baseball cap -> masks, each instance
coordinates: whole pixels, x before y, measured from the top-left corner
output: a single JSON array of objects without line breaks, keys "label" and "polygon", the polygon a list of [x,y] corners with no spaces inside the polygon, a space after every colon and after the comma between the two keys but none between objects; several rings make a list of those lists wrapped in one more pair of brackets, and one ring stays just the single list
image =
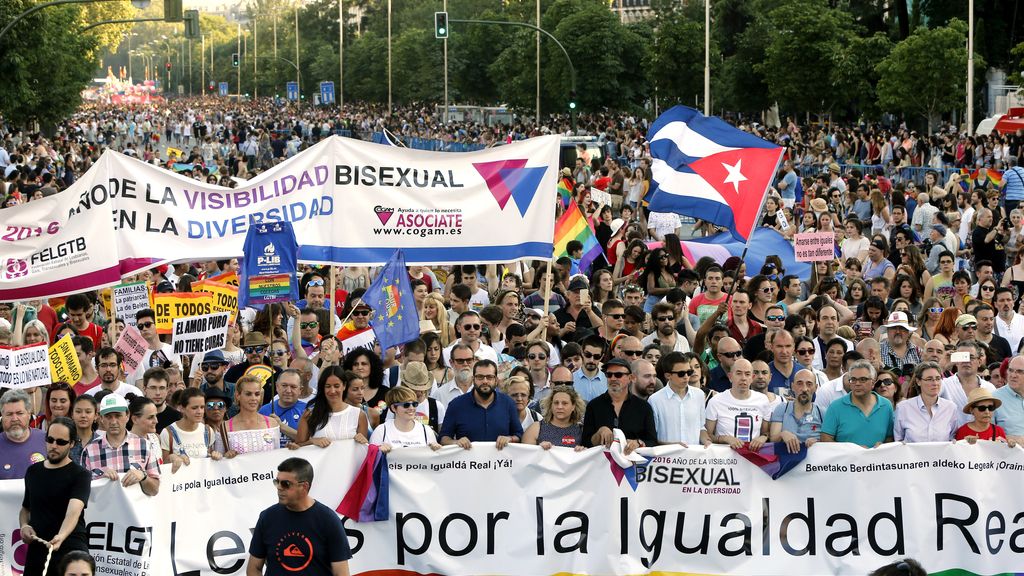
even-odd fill
[{"label": "baseball cap", "polygon": [[578,277],[573,278],[568,286],[568,291],[577,291],[589,288],[587,281],[581,276],[576,276]]},{"label": "baseball cap", "polygon": [[977,324],[977,320],[975,316],[970,314],[962,314],[957,317],[955,324],[958,327],[968,324]]},{"label": "baseball cap", "polygon": [[622,359],[618,358],[613,358],[604,365],[605,370],[609,367],[614,366],[619,366],[627,369],[630,373],[632,372],[631,365],[626,361]]},{"label": "baseball cap", "polygon": [[117,394],[109,394],[100,401],[99,411],[100,415],[106,415],[115,412],[128,412],[128,404],[124,398]]}]

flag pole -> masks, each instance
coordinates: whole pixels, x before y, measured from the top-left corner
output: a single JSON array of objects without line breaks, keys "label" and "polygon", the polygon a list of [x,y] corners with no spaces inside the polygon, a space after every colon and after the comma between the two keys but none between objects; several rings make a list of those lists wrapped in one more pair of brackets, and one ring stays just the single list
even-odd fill
[{"label": "flag pole", "polygon": [[330,272],[330,291],[328,297],[328,301],[331,302],[331,307],[329,310],[329,320],[330,334],[335,335],[335,311],[337,303],[336,300],[336,268],[330,265],[328,268]]}]

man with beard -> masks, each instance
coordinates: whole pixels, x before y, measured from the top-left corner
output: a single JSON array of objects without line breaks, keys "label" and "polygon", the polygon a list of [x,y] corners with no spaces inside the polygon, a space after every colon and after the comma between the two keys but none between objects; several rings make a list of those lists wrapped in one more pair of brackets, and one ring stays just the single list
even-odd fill
[{"label": "man with beard", "polygon": [[669,350],[677,352],[690,352],[689,342],[676,331],[676,314],[675,309],[670,303],[658,303],[652,308],[651,318],[655,326],[655,331],[641,340],[641,345],[645,347],[651,344],[657,344],[664,350]]},{"label": "man with beard", "polygon": [[634,383],[631,391],[638,397],[644,400],[649,400],[650,396],[661,388],[657,375],[656,368],[650,361],[642,359],[637,359],[632,362],[632,369],[634,376]]},{"label": "man with beard", "polygon": [[450,404],[453,399],[470,391],[473,386],[472,372],[476,359],[472,349],[466,344],[459,343],[452,347],[450,357],[450,363],[453,373],[453,378],[433,391],[430,396],[446,407]]},{"label": "man with beard", "polygon": [[0,436],[0,480],[24,478],[27,470],[32,464],[42,461],[45,453],[44,432],[28,427],[34,411],[31,399],[25,391],[20,389],[7,390],[0,399],[0,413],[3,432]]},{"label": "man with beard", "polygon": [[41,574],[46,561],[47,549],[37,538],[48,541],[53,548],[46,576],[55,576],[62,557],[68,552],[74,550],[88,551],[88,546],[83,511],[88,501],[91,487],[90,473],[70,459],[70,451],[77,439],[76,425],[67,417],[57,417],[50,424],[46,433],[46,460],[30,466],[25,475],[25,490],[19,518],[21,537],[28,546],[28,553],[25,565],[25,574]]},{"label": "man with beard", "polygon": [[757,359],[751,362],[753,378],[751,384],[751,390],[764,394],[769,400],[769,409],[774,410],[777,406],[783,402],[783,398],[769,390],[769,385],[771,380],[772,372],[770,365],[764,359]]},{"label": "man with beard", "polygon": [[83,452],[82,466],[91,473],[93,479],[104,478],[117,482],[126,487],[141,484],[142,492],[153,497],[159,490],[160,473],[159,468],[159,456],[151,451],[147,440],[134,434],[129,434],[126,428],[128,417],[128,404],[125,399],[115,394],[108,394],[100,401],[99,412],[103,422],[106,434],[86,446]]},{"label": "man with beard", "polygon": [[611,359],[606,366],[604,373],[607,379],[607,391],[601,394],[588,403],[584,417],[582,436],[584,446],[589,447],[601,445],[610,447],[614,439],[614,429],[621,430],[626,440],[624,451],[627,455],[639,447],[656,445],[658,439],[653,410],[649,404],[629,392],[633,377],[629,363],[620,359]]},{"label": "man with beard", "polygon": [[520,442],[523,432],[516,404],[512,398],[501,392],[496,391],[497,381],[497,365],[489,360],[479,360],[473,367],[473,393],[463,394],[454,399],[448,404],[444,421],[441,427],[441,444],[446,445],[454,444],[468,450],[472,447],[472,442],[495,442],[496,448],[500,450],[510,443]]},{"label": "man with beard", "polygon": [[589,402],[607,390],[608,381],[601,369],[602,360],[605,353],[605,342],[603,338],[593,333],[582,342],[583,356],[582,367],[573,373],[574,386],[585,402]]},{"label": "man with beard", "polygon": [[[212,389],[216,389],[220,391],[228,398],[233,398],[235,394],[235,389],[234,382],[226,382],[225,375],[229,363],[224,356],[222,350],[214,350],[206,353],[200,366],[200,372],[203,378],[200,388],[208,397]],[[236,407],[234,413],[229,409],[226,413],[229,417],[238,412]]]},{"label": "man with beard", "polygon": [[770,422],[770,440],[774,442],[785,442],[788,452],[797,453],[803,445],[809,447],[820,439],[823,412],[821,408],[812,403],[817,386],[817,380],[812,370],[802,369],[796,373],[792,386],[795,399],[777,406],[773,411]]},{"label": "man with beard", "polygon": [[134,385],[123,382],[122,362],[123,358],[120,352],[111,347],[105,347],[100,349],[95,358],[95,362],[100,384],[88,390],[83,394],[93,396],[102,390],[108,390],[122,397],[126,397],[130,393],[139,396],[143,395],[142,391]]}]

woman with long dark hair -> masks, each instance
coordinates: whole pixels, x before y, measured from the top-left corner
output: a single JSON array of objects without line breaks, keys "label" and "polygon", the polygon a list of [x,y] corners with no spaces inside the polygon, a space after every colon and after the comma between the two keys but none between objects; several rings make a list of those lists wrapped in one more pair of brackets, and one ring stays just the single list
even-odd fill
[{"label": "woman with long dark hair", "polygon": [[335,366],[331,366],[321,372],[318,383],[318,393],[313,402],[300,419],[295,442],[288,443],[288,448],[293,449],[308,445],[316,445],[322,448],[329,446],[332,441],[348,439],[355,439],[358,443],[367,444],[369,422],[363,411],[345,401],[347,390],[353,383],[362,381],[356,373]]},{"label": "woman with long dark hair", "polygon": [[350,351],[346,356],[342,364],[343,368],[353,372],[362,379],[366,387],[364,396],[367,404],[371,409],[380,408],[382,413],[385,409],[384,397],[389,387],[384,381],[384,372],[382,362],[376,354],[369,350],[360,348]]},{"label": "woman with long dark hair", "polygon": [[677,286],[675,277],[668,268],[669,260],[669,254],[662,248],[658,248],[650,252],[647,259],[644,271],[640,279],[643,287],[648,295],[644,305],[644,311],[650,313],[656,303],[666,296],[669,291]]}]

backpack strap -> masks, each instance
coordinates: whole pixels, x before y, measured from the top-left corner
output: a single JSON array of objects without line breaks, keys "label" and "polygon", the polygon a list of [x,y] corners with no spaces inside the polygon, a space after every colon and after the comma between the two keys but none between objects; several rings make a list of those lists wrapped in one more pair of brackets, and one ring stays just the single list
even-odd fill
[{"label": "backpack strap", "polygon": [[428,405],[428,425],[437,432],[438,430],[438,420],[439,412],[436,398],[427,397]]},{"label": "backpack strap", "polygon": [[394,388],[398,386],[399,378],[399,372],[396,367],[392,367],[389,371],[389,383],[391,388]]}]

